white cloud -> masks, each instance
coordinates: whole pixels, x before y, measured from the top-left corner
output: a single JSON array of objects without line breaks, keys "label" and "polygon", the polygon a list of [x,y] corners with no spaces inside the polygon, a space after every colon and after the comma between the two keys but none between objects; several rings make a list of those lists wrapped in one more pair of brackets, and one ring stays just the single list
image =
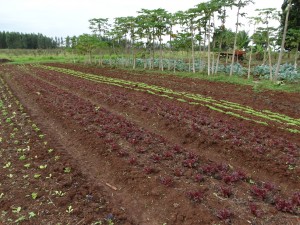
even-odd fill
[{"label": "white cloud", "polygon": [[[89,19],[102,17],[112,19],[116,17],[127,16],[135,16],[140,9],[144,8],[148,9],[163,8],[170,12],[175,12],[179,10],[185,10],[199,4],[203,0],[187,0],[183,1],[155,0],[107,0],[105,1],[97,0],[27,0],[0,0],[0,4],[1,30],[12,31],[16,31],[30,33],[32,32],[37,33],[39,32],[49,36],[57,36],[78,35],[84,33],[88,33]],[[283,0],[277,0],[270,1],[262,0],[256,0],[257,4],[249,6],[243,10],[247,12],[249,16],[254,15],[255,8],[277,8],[279,11]],[[234,10],[228,21],[228,26],[233,27],[235,23],[234,15],[236,14]],[[248,29],[248,25],[240,29]]]}]

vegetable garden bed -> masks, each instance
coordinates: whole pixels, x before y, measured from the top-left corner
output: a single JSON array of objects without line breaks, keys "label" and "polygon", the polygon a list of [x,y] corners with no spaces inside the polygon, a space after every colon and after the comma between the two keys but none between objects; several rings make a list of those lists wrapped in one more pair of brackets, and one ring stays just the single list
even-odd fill
[{"label": "vegetable garden bed", "polygon": [[[284,93],[256,93],[245,88],[224,84],[220,85],[208,82],[164,76],[133,74],[118,70],[99,69],[60,64],[51,65],[6,65],[0,67],[3,80],[31,114],[41,130],[45,129],[45,133],[50,142],[56,143],[67,152],[66,164],[54,176],[73,176],[69,173],[64,173],[65,168],[75,168],[80,172],[86,188],[95,187],[90,182],[95,181],[104,197],[109,203],[109,210],[98,216],[90,212],[91,216],[104,224],[110,222],[136,224],[249,224],[299,223],[300,188],[299,167],[300,157],[300,123],[299,116],[300,104],[299,95]],[[82,224],[93,224],[84,213],[88,205],[78,205],[76,209],[81,212]],[[76,216],[68,205],[64,213],[70,219]],[[10,152],[5,150],[4,167],[9,162]],[[46,159],[50,160],[49,152],[45,151]],[[53,211],[52,216],[59,215],[57,211]],[[260,99],[259,106],[253,99]],[[274,99],[284,100],[270,103]]]}]

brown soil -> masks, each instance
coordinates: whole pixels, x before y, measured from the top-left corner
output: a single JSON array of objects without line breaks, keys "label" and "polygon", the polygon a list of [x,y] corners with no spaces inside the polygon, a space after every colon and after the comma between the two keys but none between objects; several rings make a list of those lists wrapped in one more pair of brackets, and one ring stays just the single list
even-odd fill
[{"label": "brown soil", "polygon": [[[115,224],[215,224],[299,224],[299,208],[288,213],[278,209],[279,196],[285,199],[292,198],[300,189],[299,180],[299,150],[300,142],[298,134],[290,134],[272,127],[267,128],[253,123],[217,113],[205,108],[190,106],[184,103],[163,99],[159,97],[72,77],[61,73],[30,67],[8,65],[0,68],[5,74],[4,79],[9,89],[3,89],[3,93],[10,89],[24,107],[30,118],[21,113],[19,118],[24,122],[19,126],[23,131],[32,129],[32,123],[36,123],[46,137],[47,145],[32,130],[27,138],[21,136],[15,139],[23,143],[30,138],[33,151],[28,152],[27,158],[34,158],[35,167],[47,164],[46,172],[41,174],[42,180],[29,180],[24,189],[23,179],[13,180],[20,187],[10,190],[11,179],[7,179],[7,174],[3,173],[0,191],[14,197],[0,199],[2,211],[10,212],[0,220],[8,224],[8,218],[17,219],[11,208],[22,205],[25,212],[35,211],[38,215],[35,220],[37,224],[55,224],[62,221],[74,224],[91,224],[99,220],[107,224],[107,218],[112,218]],[[53,65],[85,72],[163,86],[175,90],[196,93],[247,105],[259,110],[267,109],[297,118],[300,114],[300,94],[270,92],[256,93],[250,88],[168,76],[133,74],[119,70],[102,69],[60,64]],[[24,170],[18,155],[7,150],[26,147],[9,142],[4,142],[1,165],[10,161],[14,167],[31,178],[38,172]],[[271,182],[275,187],[264,200],[250,193],[253,187],[252,181],[260,187]],[[291,153],[285,153],[287,146],[296,146],[294,170],[288,170],[282,159]],[[267,155],[254,153],[250,133],[257,135],[256,139],[265,146]],[[215,141],[215,128],[226,124],[228,140]],[[215,165],[226,167],[222,173],[210,174],[204,173],[204,167]],[[245,178],[233,182],[225,180],[230,174],[241,170],[246,174]],[[201,130],[194,132],[186,121],[195,121],[203,116]],[[3,119],[4,128],[3,139],[8,140],[13,127],[7,125]],[[234,195],[226,199],[219,188],[231,187]],[[234,214],[226,219],[220,219],[220,212],[227,207]],[[255,215],[248,207],[254,203],[263,215]],[[35,190],[41,197],[36,201],[25,196],[30,194]],[[55,190],[61,190],[67,194],[61,198],[52,195]],[[198,200],[190,195],[197,190],[205,195]],[[170,118],[176,114],[185,116],[175,123]],[[237,131],[239,144],[230,140]],[[66,209],[70,204],[74,208],[73,212],[67,214]],[[47,153],[48,148],[55,149],[55,156]],[[11,111],[18,111],[18,105],[12,104]],[[197,175],[203,176],[203,181],[194,181]],[[55,181],[45,178],[51,173]],[[72,168],[71,173],[64,172],[66,168]],[[275,138],[279,143],[271,143]],[[54,156],[60,157],[57,163]],[[34,224],[28,220],[23,223]],[[238,133],[246,129],[247,133]]]}]

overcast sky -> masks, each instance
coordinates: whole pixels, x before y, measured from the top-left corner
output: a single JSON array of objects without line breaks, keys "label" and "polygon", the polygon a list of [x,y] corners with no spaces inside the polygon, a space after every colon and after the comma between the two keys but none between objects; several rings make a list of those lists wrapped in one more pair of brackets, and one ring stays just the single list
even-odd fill
[{"label": "overcast sky", "polygon": [[[150,9],[163,8],[170,12],[175,12],[179,10],[186,10],[206,0],[118,0],[33,0],[0,0],[0,31],[16,31],[26,33],[41,33],[51,37],[63,37],[77,35],[84,33],[90,33],[88,28],[89,24],[88,20],[92,18],[110,18],[111,20],[116,17],[127,16],[136,16],[138,11],[143,8]],[[243,9],[243,12],[247,12],[249,16],[255,16],[255,8],[275,8],[279,11],[283,0],[254,0],[256,3]],[[235,23],[234,17],[236,14],[236,10],[234,10],[231,17],[225,26],[233,28]],[[249,30],[249,26],[247,25],[239,29]]]}]

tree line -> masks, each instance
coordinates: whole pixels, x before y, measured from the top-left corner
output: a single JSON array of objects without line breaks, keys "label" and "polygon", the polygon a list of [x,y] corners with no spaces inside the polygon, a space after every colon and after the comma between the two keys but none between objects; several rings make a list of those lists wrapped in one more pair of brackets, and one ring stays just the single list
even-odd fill
[{"label": "tree line", "polygon": [[64,41],[63,38],[57,38],[59,37],[51,38],[39,33],[37,34],[32,33],[30,34],[15,32],[7,32],[3,31],[1,32],[0,33],[0,49],[51,49],[60,47],[64,45]]},{"label": "tree line", "polygon": [[[131,16],[115,18],[113,24],[109,24],[108,18],[94,18],[89,20],[91,31],[95,34],[91,35],[84,34],[78,37],[76,44],[77,48],[82,52],[90,55],[94,49],[109,45],[114,53],[116,46],[121,46],[125,44],[125,50],[131,54],[133,69],[135,68],[137,53],[141,48],[144,52],[144,56],[153,59],[148,68],[154,67],[154,62],[155,52],[158,52],[159,58],[159,69],[164,70],[163,57],[165,48],[172,51],[182,50],[188,52],[192,67],[192,72],[196,72],[195,65],[195,52],[206,52],[206,67],[208,75],[217,73],[222,51],[231,52],[230,54],[234,56],[237,49],[243,48],[250,51],[249,68],[248,74],[250,75],[251,54],[257,51],[262,58],[263,64],[268,63],[270,70],[270,79],[277,79],[278,74],[273,74],[273,63],[271,55],[278,46],[284,41],[284,47],[290,50],[299,48],[300,39],[299,8],[299,0],[283,0],[282,13],[273,8],[257,9],[257,16],[253,17],[248,17],[248,24],[255,33],[250,37],[246,31],[240,31],[241,17],[246,17],[245,8],[249,5],[253,4],[254,0],[211,0],[199,4],[192,8],[182,11],[171,13],[162,8],[150,10],[148,9],[141,9],[136,17]],[[235,28],[232,32],[226,25],[229,11],[234,8],[237,10]],[[270,20],[281,21],[280,28],[270,26]],[[235,57],[231,57],[231,63],[230,76],[232,75]],[[285,27],[285,21],[290,21],[288,27]],[[295,69],[297,66],[297,53],[295,59]],[[282,33],[287,28],[283,41]],[[251,51],[248,45],[251,41]],[[286,19],[288,11],[289,18]],[[164,39],[168,39],[167,43]]]}]

